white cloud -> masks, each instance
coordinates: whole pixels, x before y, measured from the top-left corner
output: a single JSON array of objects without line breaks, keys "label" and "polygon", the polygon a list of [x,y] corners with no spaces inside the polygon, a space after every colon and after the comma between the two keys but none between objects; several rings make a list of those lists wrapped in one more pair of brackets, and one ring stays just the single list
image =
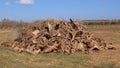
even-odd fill
[{"label": "white cloud", "polygon": [[10,2],[5,2],[6,7],[7,6],[10,6],[11,5]]},{"label": "white cloud", "polygon": [[34,4],[34,0],[17,0],[16,3],[19,4],[31,5]]}]

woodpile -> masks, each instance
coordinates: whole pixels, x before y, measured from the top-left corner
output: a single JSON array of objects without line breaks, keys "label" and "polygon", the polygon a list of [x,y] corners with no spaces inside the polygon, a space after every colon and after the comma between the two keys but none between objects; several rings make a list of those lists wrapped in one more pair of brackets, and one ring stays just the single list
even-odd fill
[{"label": "woodpile", "polygon": [[18,32],[18,36],[17,37],[12,44],[11,47],[20,52],[28,52],[33,54],[44,53],[56,53],[69,54],[73,54],[90,53],[95,52],[96,50],[98,51],[106,48],[106,42],[104,40],[93,36],[93,34],[89,32],[85,26],[77,22],[73,22],[70,18],[70,22],[62,21],[47,20],[31,24],[28,28],[19,30]]}]

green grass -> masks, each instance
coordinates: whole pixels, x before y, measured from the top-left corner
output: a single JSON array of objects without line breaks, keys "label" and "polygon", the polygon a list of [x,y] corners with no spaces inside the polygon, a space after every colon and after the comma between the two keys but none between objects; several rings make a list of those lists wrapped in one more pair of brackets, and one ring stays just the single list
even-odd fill
[{"label": "green grass", "polygon": [[100,65],[96,66],[93,67],[95,68],[115,68],[115,64],[113,63],[101,63]]},{"label": "green grass", "polygon": [[[98,58],[98,55],[97,58],[95,54],[95,56],[83,55],[70,55],[54,54],[42,54],[34,55],[27,53],[19,53],[10,48],[2,46],[0,46],[0,68],[120,68],[120,62],[119,57],[120,57],[119,53],[120,51],[118,50],[117,49],[115,53],[114,51],[114,55],[110,53],[112,53],[113,52],[108,52],[104,54],[102,54],[101,53],[100,58],[103,58],[101,59],[103,60],[99,59],[96,61],[97,60],[92,60]],[[105,39],[107,41],[111,42],[115,42],[114,44],[118,46],[119,49],[120,40],[119,42],[120,38],[119,39],[120,35],[120,25],[87,25],[88,29],[89,30],[100,37],[101,38]],[[16,31],[12,30],[14,31],[6,32],[1,32],[0,35],[0,41],[10,41],[14,40],[14,39],[16,35]],[[113,62],[110,61],[115,61]],[[118,66],[115,65],[117,64]]]},{"label": "green grass", "polygon": [[20,53],[16,52],[10,48],[4,47],[5,46],[0,46],[0,68],[78,68],[82,67],[80,68],[85,68],[89,66],[89,60],[91,60],[91,57],[78,55],[69,55],[53,54],[43,54],[33,55],[26,53]]}]

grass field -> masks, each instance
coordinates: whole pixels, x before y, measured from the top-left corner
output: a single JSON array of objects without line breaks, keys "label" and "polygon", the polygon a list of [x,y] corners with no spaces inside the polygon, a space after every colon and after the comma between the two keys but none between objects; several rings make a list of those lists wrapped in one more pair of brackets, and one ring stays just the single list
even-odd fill
[{"label": "grass field", "polygon": [[[96,36],[102,38],[106,40],[106,42],[110,42],[118,49],[114,50],[109,50],[101,51],[98,53],[87,55],[89,54],[75,55],[70,55],[54,54],[44,54],[32,55],[28,53],[19,53],[15,51],[10,48],[2,46],[0,46],[0,68],[120,68],[120,37],[120,25],[89,25],[88,28],[88,30],[92,32]],[[0,41],[13,41],[17,34],[16,35],[16,30],[0,30]]]}]

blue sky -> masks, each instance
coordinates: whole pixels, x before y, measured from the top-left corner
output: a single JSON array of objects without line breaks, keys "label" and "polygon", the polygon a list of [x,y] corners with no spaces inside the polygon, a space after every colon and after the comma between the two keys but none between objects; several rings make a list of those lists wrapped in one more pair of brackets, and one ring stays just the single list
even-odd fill
[{"label": "blue sky", "polygon": [[101,19],[120,19],[120,0],[0,0],[0,20],[5,19],[3,18],[7,18],[13,20],[17,20],[30,21],[45,19],[52,19],[50,18],[59,19],[67,19],[71,18],[75,19],[84,20]]}]

